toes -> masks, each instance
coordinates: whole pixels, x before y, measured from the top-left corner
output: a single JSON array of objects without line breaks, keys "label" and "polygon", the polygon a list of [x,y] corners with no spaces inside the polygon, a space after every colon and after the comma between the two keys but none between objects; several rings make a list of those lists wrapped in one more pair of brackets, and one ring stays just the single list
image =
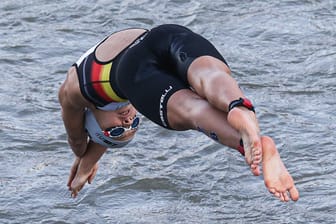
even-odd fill
[{"label": "toes", "polygon": [[297,201],[299,197],[298,192],[294,186],[293,188],[288,191],[283,192],[279,191],[275,190],[277,189],[271,188],[270,187],[269,192],[279,199],[279,200],[283,202],[287,202],[291,199],[295,201]]},{"label": "toes", "polygon": [[269,188],[269,192],[272,194],[275,194],[276,192],[277,191],[273,188]]},{"label": "toes", "polygon": [[295,186],[293,186],[290,190],[289,188],[289,193],[291,198],[293,201],[297,201],[299,198],[299,193]]},{"label": "toes", "polygon": [[252,171],[253,175],[258,176],[260,175],[260,171],[259,166],[253,165],[252,163],[251,168],[251,173]]},{"label": "toes", "polygon": [[274,196],[278,198],[282,201],[284,201],[285,200],[284,195],[280,192],[279,192],[275,189],[274,188],[270,188],[269,191],[270,193],[274,195]]},{"label": "toes", "polygon": [[279,192],[275,191],[274,196],[280,199],[281,198],[281,194]]},{"label": "toes", "polygon": [[260,149],[258,148],[257,148],[253,150],[253,155],[256,157],[261,157],[262,153]]},{"label": "toes", "polygon": [[286,191],[284,194],[283,192],[283,197],[285,202],[288,202],[290,199]]}]

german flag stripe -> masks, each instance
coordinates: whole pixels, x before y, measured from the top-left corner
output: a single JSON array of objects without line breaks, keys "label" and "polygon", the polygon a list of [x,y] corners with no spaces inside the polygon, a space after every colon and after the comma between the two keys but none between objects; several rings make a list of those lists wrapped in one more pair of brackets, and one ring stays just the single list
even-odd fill
[{"label": "german flag stripe", "polygon": [[92,74],[91,78],[91,82],[93,87],[98,95],[103,99],[108,102],[122,102],[127,100],[123,99],[118,96],[112,88],[110,82],[110,73],[112,66],[112,62],[107,64],[102,65],[95,62],[94,63],[93,61],[91,74]]}]

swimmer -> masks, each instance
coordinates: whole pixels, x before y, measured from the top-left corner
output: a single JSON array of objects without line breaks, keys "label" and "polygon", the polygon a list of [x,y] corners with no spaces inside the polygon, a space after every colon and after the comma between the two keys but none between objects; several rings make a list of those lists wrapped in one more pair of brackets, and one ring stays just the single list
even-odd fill
[{"label": "swimmer", "polygon": [[299,195],[292,178],[282,162],[272,138],[261,136],[258,122],[253,105],[250,100],[246,97],[231,74],[230,69],[225,59],[209,41],[185,27],[171,24],[157,26],[151,30],[141,29],[127,29],[112,34],[87,51],[69,70],[66,79],[59,89],[59,99],[62,109],[62,116],[68,139],[69,144],[76,157],[70,172],[68,186],[72,196],[76,197],[86,182],[91,183],[95,176],[98,168],[98,161],[108,148],[123,147],[131,141],[139,127],[140,119],[137,115],[138,111],[153,122],[167,129],[180,131],[187,130],[195,130],[200,131],[221,144],[237,150],[243,155],[253,174],[257,176],[261,174],[260,166],[263,168],[265,184],[268,190],[282,201],[298,200]]}]

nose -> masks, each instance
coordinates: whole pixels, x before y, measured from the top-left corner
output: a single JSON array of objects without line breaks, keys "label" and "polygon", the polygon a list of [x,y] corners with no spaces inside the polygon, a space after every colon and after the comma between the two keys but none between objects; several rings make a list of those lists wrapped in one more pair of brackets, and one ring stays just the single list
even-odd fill
[{"label": "nose", "polygon": [[124,118],[123,123],[123,125],[128,127],[132,124],[133,120],[133,117],[126,117],[128,118]]}]

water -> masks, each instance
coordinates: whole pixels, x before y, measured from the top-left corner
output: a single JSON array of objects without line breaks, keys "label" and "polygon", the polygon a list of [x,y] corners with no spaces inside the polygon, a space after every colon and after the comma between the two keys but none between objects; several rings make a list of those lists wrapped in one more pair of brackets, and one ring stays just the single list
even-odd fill
[{"label": "water", "polygon": [[[22,0],[16,1],[2,0],[0,4],[0,98],[0,223],[336,223],[336,159],[335,146],[336,111],[336,3],[332,0],[266,1],[174,0],[164,1],[132,0],[116,1],[98,0],[72,1]],[[95,43],[113,31],[130,27],[150,28],[163,23],[176,23],[185,25],[209,38],[223,54],[244,91],[255,103],[263,134],[271,135],[275,139],[283,160],[295,179],[301,198],[297,203],[281,203],[272,197],[265,188],[261,177],[252,176],[240,155],[234,151],[213,142],[196,132],[171,132],[156,126],[146,119],[134,142],[126,148],[109,150],[100,161],[100,168],[93,184],[87,185],[76,199],[71,198],[66,186],[73,155],[67,144],[57,99],[58,88],[71,64],[85,51]]]}]

